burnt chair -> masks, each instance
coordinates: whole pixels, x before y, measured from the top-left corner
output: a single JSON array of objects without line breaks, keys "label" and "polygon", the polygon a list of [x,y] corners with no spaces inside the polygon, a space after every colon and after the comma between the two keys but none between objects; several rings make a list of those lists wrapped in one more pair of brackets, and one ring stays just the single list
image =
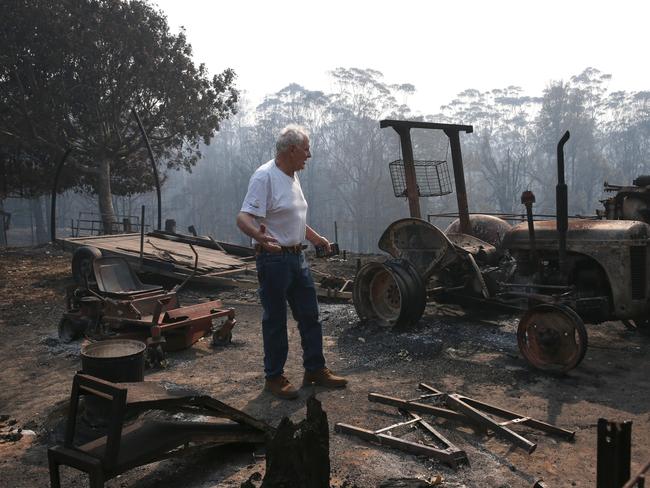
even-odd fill
[{"label": "burnt chair", "polygon": [[[63,446],[55,446],[48,449],[48,457],[51,488],[60,488],[59,465],[69,466],[89,474],[91,488],[102,488],[105,482],[132,468],[184,453],[191,449],[235,443],[261,444],[265,442],[265,426],[251,418],[250,422],[242,411],[239,416],[234,409],[208,397],[185,397],[149,403],[155,406],[160,405],[165,409],[165,403],[179,407],[183,403],[189,405],[207,399],[213,402],[202,403],[215,405],[215,416],[229,416],[244,424],[232,422],[225,423],[155,420],[137,420],[125,426],[125,418],[129,409],[128,394],[129,388],[133,387],[135,396],[139,396],[133,383],[125,384],[113,383],[80,373],[74,376]],[[80,395],[90,395],[101,398],[107,403],[107,435],[81,445],[75,445],[75,434]],[[158,386],[144,382],[140,386]],[[147,405],[147,401],[139,401],[140,406]]]}]

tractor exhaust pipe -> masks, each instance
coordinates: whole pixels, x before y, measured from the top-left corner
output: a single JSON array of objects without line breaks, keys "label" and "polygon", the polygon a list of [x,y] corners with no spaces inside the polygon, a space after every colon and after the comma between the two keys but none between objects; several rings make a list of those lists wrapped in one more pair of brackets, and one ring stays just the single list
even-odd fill
[{"label": "tractor exhaust pipe", "polygon": [[559,244],[559,265],[562,275],[566,277],[566,236],[568,228],[568,207],[567,186],[565,182],[564,158],[564,154],[563,150],[564,146],[570,137],[569,131],[566,131],[558,143],[557,148],[558,178],[558,183],[556,186],[556,226],[558,234]]}]

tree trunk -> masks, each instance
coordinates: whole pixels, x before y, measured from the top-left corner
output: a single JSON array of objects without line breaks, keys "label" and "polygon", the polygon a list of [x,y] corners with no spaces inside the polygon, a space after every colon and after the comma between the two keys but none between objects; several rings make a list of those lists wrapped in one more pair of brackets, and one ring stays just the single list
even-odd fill
[{"label": "tree trunk", "polygon": [[0,199],[0,247],[7,247],[7,239],[6,232],[5,223],[9,216],[9,214],[5,213],[3,209],[3,201],[4,200]]},{"label": "tree trunk", "polygon": [[41,244],[49,241],[47,229],[44,218],[41,197],[36,197],[31,199],[30,200],[30,209],[32,214],[36,229],[35,235],[36,239],[36,244]]},{"label": "tree trunk", "polygon": [[267,445],[266,466],[266,472],[261,488],[328,488],[330,484],[329,433],[327,415],[322,409],[321,403],[312,395],[307,401],[307,418],[296,425],[286,417],[282,419],[274,437]]},{"label": "tree trunk", "polygon": [[111,162],[109,158],[104,158],[100,161],[99,168],[99,173],[96,187],[96,191],[98,196],[98,203],[104,234],[112,234],[116,220],[111,191]]}]

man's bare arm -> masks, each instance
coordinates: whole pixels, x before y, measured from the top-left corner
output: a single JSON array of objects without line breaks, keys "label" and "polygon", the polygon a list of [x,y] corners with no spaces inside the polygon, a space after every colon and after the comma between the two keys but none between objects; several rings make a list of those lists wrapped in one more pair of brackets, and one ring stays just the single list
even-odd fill
[{"label": "man's bare arm", "polygon": [[243,233],[256,240],[262,247],[271,252],[279,252],[281,249],[274,237],[266,234],[266,230],[263,224],[258,226],[255,216],[246,212],[239,212],[236,219],[236,223],[238,227]]},{"label": "man's bare arm", "polygon": [[306,229],[306,239],[311,242],[315,246],[321,246],[326,249],[327,253],[331,253],[331,248],[330,243],[327,239],[319,234],[307,224]]}]

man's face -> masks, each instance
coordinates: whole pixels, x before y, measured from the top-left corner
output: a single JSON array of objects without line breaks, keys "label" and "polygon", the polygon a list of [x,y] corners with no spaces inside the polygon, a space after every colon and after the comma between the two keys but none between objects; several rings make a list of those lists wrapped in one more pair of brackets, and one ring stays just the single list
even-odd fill
[{"label": "man's face", "polygon": [[311,157],[309,139],[305,137],[303,140],[302,144],[294,145],[290,146],[290,151],[291,159],[294,165],[294,171],[302,171],[305,167],[306,160]]}]

